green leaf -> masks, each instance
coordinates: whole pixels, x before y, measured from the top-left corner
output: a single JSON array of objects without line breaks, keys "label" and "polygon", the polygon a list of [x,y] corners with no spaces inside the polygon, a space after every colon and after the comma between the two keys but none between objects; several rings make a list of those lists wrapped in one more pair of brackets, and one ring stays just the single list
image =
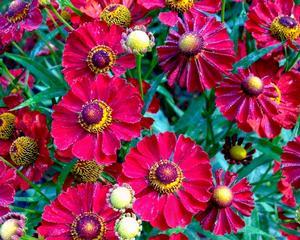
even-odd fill
[{"label": "green leaf", "polygon": [[240,230],[239,232],[241,233],[245,233],[250,234],[263,236],[267,237],[271,239],[275,239],[275,237],[274,236],[263,231],[261,229],[250,226],[246,226],[246,227]]},{"label": "green leaf", "polygon": [[58,195],[61,191],[64,183],[68,175],[71,171],[74,165],[76,164],[77,160],[74,159],[74,160],[68,163],[62,170],[60,175],[59,175],[56,187],[56,191]]},{"label": "green leaf", "polygon": [[47,86],[51,87],[55,87],[59,86],[64,88],[67,89],[67,84],[64,80],[57,77],[49,71],[49,70],[39,63],[38,63],[30,58],[25,56],[22,56],[6,52],[4,55],[9,58],[17,62],[30,71],[36,78],[38,80],[42,82]]},{"label": "green leaf", "polygon": [[259,49],[251,53],[245,57],[241,59],[241,60],[234,64],[234,72],[236,72],[238,68],[247,68],[255,62],[270,52],[274,49],[278,48],[281,44],[282,43],[280,43],[268,47]]}]

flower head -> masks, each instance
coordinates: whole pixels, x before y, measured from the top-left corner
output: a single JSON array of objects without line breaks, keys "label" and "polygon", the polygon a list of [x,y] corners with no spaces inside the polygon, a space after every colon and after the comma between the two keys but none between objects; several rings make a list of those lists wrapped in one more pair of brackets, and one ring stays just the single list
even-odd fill
[{"label": "flower head", "polygon": [[198,214],[196,218],[200,223],[205,230],[211,231],[215,234],[219,235],[223,235],[226,233],[236,232],[246,224],[239,215],[250,216],[254,206],[253,194],[251,191],[251,187],[249,183],[245,178],[237,182],[237,174],[230,172],[225,172],[219,168],[215,175],[216,185],[211,189],[212,195],[208,208],[203,212]]},{"label": "flower head", "polygon": [[140,135],[141,125],[140,126],[142,103],[141,98],[132,85],[127,83],[124,79],[99,75],[94,82],[89,79],[83,79],[73,85],[70,91],[54,109],[51,135],[52,134],[55,144],[59,150],[65,150],[71,147],[73,155],[82,160],[94,160],[99,164],[109,165],[116,160],[116,152],[120,147],[120,141],[128,141]]},{"label": "flower head", "polygon": [[11,240],[11,239],[15,240],[22,239],[20,238],[24,235],[25,229],[26,218],[24,215],[16,213],[8,213],[0,218],[0,236],[2,240]]},{"label": "flower head", "polygon": [[110,189],[108,194],[107,196],[107,200],[108,202],[114,210],[118,211],[125,212],[126,209],[132,208],[132,205],[135,200],[134,193],[134,192],[130,185],[128,184],[122,184],[121,186],[117,184]]},{"label": "flower head", "polygon": [[196,16],[195,19],[191,19],[185,18],[184,22],[180,19],[177,26],[178,30],[176,31],[172,29],[167,38],[165,45],[158,47],[159,64],[167,75],[169,85],[173,86],[175,82],[178,82],[181,87],[186,87],[189,92],[198,91],[202,92],[203,90],[215,87],[216,83],[222,80],[222,74],[227,73],[231,70],[235,57],[234,58],[233,44],[228,35],[225,27],[222,23],[218,22],[213,18],[204,17],[200,16]]},{"label": "flower head", "polygon": [[6,44],[12,41],[20,41],[23,35],[24,31],[32,31],[38,28],[42,21],[42,17],[41,13],[39,9],[39,5],[38,0],[32,0],[28,1],[22,0],[13,0],[10,4],[5,14],[0,17],[0,38],[3,44]]},{"label": "flower head", "polygon": [[191,220],[193,214],[205,209],[210,196],[208,191],[211,186],[211,172],[208,157],[206,153],[190,139],[181,136],[177,139],[174,133],[167,132],[154,136],[146,137],[139,142],[136,147],[131,149],[123,164],[123,175],[117,180],[130,184],[135,192],[136,200],[133,205],[134,212],[140,216],[142,220],[150,222],[152,226],[164,229],[187,225]]},{"label": "flower head", "polygon": [[137,218],[135,214],[131,213],[127,213],[123,215],[116,221],[115,228],[116,235],[118,236],[118,239],[122,240],[135,239],[140,236],[142,229],[142,221],[138,219]]}]

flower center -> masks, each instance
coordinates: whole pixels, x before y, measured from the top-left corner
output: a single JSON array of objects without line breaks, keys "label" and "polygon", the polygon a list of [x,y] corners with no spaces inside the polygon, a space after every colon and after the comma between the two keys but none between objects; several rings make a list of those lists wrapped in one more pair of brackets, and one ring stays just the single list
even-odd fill
[{"label": "flower center", "polygon": [[72,173],[75,179],[75,181],[79,183],[96,182],[98,179],[103,170],[104,167],[98,164],[94,161],[83,161],[79,160],[74,166],[72,170]]},{"label": "flower center", "polygon": [[168,160],[161,160],[153,165],[150,170],[149,175],[149,181],[151,186],[158,192],[162,194],[165,194],[172,193],[178,190],[181,186],[184,177],[182,171],[177,164]]},{"label": "flower center", "polygon": [[9,113],[4,113],[0,115],[0,139],[3,140],[8,140],[12,135],[14,131],[14,127],[15,117],[13,114]]},{"label": "flower center", "polygon": [[247,153],[246,149],[239,145],[236,145],[232,147],[231,148],[229,151],[230,152],[230,156],[235,160],[240,161],[246,158],[247,157]]},{"label": "flower center", "polygon": [[115,230],[118,237],[118,239],[124,239],[122,240],[129,239],[136,239],[140,234],[142,229],[141,220],[139,220],[137,219],[135,214],[133,214],[127,213],[119,218],[116,222],[115,226]]},{"label": "flower center", "polygon": [[2,225],[0,229],[0,233],[1,239],[7,240],[12,239],[13,236],[16,235],[19,228],[19,227],[18,223],[16,219],[10,219],[6,221],[2,224]]},{"label": "flower center", "polygon": [[87,131],[91,133],[97,133],[101,132],[111,124],[112,120],[112,110],[105,102],[98,100],[94,100],[90,102],[89,102],[84,105],[83,106],[81,111],[79,114],[79,122],[82,127]]},{"label": "flower center", "polygon": [[243,91],[247,94],[251,96],[257,96],[262,93],[264,88],[264,84],[262,80],[258,77],[251,75],[242,82],[241,86]]},{"label": "flower center", "polygon": [[289,16],[282,16],[274,19],[272,23],[271,22],[270,30],[273,36],[280,40],[297,40],[300,35],[300,25],[297,21],[297,20]]},{"label": "flower center", "polygon": [[130,186],[131,185],[125,184],[121,185],[123,186],[117,186],[119,185],[114,186],[110,191],[108,195],[108,200],[111,206],[116,210],[125,211],[126,208],[130,208],[131,207],[134,200],[134,192]]},{"label": "flower center", "polygon": [[134,52],[140,52],[142,53],[147,51],[150,46],[151,42],[149,37],[146,32],[145,32],[141,30],[136,30],[134,31],[133,31],[128,35],[127,42],[128,47]]},{"label": "flower center", "polygon": [[12,144],[10,148],[10,156],[15,165],[20,166],[26,167],[32,164],[37,160],[39,153],[39,149],[38,145],[35,140],[29,137],[23,136],[18,138],[12,143]]},{"label": "flower center", "polygon": [[131,14],[128,8],[125,6],[121,4],[111,4],[104,8],[104,9],[100,15],[100,19],[106,22],[109,26],[114,24],[126,28],[130,26],[131,20]]},{"label": "flower center", "polygon": [[213,194],[213,200],[218,206],[222,208],[223,207],[227,207],[231,205],[233,198],[233,194],[231,190],[231,189],[226,186],[218,186],[214,189]]},{"label": "flower center", "polygon": [[190,32],[182,35],[179,40],[178,45],[179,48],[184,54],[189,55],[195,55],[199,53],[203,47],[204,43],[204,41],[202,37],[200,36],[195,32]]},{"label": "flower center", "polygon": [[73,240],[99,240],[104,239],[104,236],[106,232],[106,224],[102,218],[95,213],[90,212],[86,212],[76,217],[71,225],[71,235]]},{"label": "flower center", "polygon": [[104,73],[110,70],[113,65],[115,64],[116,60],[116,55],[110,47],[103,45],[99,45],[90,50],[90,51],[87,57],[87,62],[88,66],[92,72],[96,73],[94,74]]},{"label": "flower center", "polygon": [[276,102],[278,104],[282,103],[281,102],[281,99],[282,95],[280,90],[273,82],[272,84],[275,89],[277,96],[270,99]]},{"label": "flower center", "polygon": [[19,22],[25,19],[26,18],[29,11],[29,6],[31,5],[27,3],[22,1],[23,0],[13,0],[9,6],[7,13],[7,17],[9,22],[14,23]]},{"label": "flower center", "polygon": [[194,4],[194,0],[167,0],[165,1],[167,6],[168,7],[172,10],[181,13],[188,11],[193,5]]}]

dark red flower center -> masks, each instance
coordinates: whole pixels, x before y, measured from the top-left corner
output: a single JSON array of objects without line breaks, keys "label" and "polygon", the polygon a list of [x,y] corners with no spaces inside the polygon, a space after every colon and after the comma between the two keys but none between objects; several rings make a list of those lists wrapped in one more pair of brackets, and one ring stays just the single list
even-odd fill
[{"label": "dark red flower center", "polygon": [[165,0],[166,5],[172,10],[181,13],[183,13],[191,9],[194,3],[194,0]]},{"label": "dark red flower center", "polygon": [[150,170],[149,175],[149,182],[152,187],[157,191],[162,194],[167,193],[172,193],[178,190],[181,186],[183,179],[183,175],[182,171],[178,165],[168,160],[161,160],[153,165]]},{"label": "dark red flower center", "polygon": [[21,0],[15,0],[13,1],[12,1],[8,9],[7,13],[7,17],[10,22],[13,23],[19,22],[25,19],[28,14],[29,10],[29,4]]},{"label": "dark red flower center", "polygon": [[296,27],[298,23],[297,22],[295,19],[288,16],[284,16],[279,18],[279,23],[284,26],[289,28],[293,28]]},{"label": "dark red flower center", "polygon": [[104,236],[106,232],[106,225],[103,219],[95,213],[89,212],[80,215],[75,218],[71,226],[71,235],[73,240],[91,240],[98,239],[96,240],[104,239]]},{"label": "dark red flower center", "polygon": [[178,45],[179,48],[184,54],[194,56],[192,55],[197,55],[202,49],[204,44],[204,40],[203,39],[198,33],[194,32],[190,32],[182,35],[179,40]]},{"label": "dark red flower center", "polygon": [[112,69],[110,68],[115,64],[116,60],[116,56],[112,49],[110,47],[102,45],[101,45],[94,47],[89,53],[87,59],[87,63],[89,67],[95,74],[104,73]]},{"label": "dark red flower center", "polygon": [[250,76],[242,81],[241,86],[242,90],[248,95],[253,96],[257,96],[263,92],[264,88],[264,84],[262,80],[258,77],[251,75]]},{"label": "dark red flower center", "polygon": [[233,195],[232,191],[229,187],[221,185],[219,185],[214,189],[212,197],[214,202],[217,206],[221,208],[225,207],[229,207],[232,203],[233,199]]},{"label": "dark red flower center", "polygon": [[112,123],[112,110],[105,102],[98,100],[94,100],[89,102],[82,106],[82,110],[79,114],[79,122],[83,128],[89,132],[93,133],[97,133],[101,132]]},{"label": "dark red flower center", "polygon": [[110,4],[103,10],[100,16],[101,20],[105,21],[108,25],[112,25],[114,24],[123,27],[129,27],[131,22],[131,13],[129,9],[125,6],[121,4]]},{"label": "dark red flower center", "polygon": [[29,137],[25,136],[24,136],[17,138],[12,144],[10,148],[10,156],[15,165],[19,166],[23,166],[26,167],[34,163],[37,159],[39,155],[39,148],[37,142],[33,139]]}]

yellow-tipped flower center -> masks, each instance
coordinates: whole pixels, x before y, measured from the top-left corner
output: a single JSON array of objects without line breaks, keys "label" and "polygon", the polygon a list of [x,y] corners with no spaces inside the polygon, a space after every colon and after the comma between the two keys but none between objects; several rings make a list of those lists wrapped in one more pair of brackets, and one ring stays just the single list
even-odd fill
[{"label": "yellow-tipped flower center", "polygon": [[110,4],[104,9],[100,15],[100,19],[104,21],[109,25],[113,25],[114,24],[126,28],[130,26],[131,20],[131,14],[129,9],[125,6],[121,4]]},{"label": "yellow-tipped flower center", "polygon": [[2,224],[2,225],[0,229],[0,236],[2,240],[11,240],[14,235],[16,234],[19,227],[17,222],[18,221],[14,219],[10,219],[6,221]]},{"label": "yellow-tipped flower center", "polygon": [[80,183],[95,182],[97,181],[104,167],[100,165],[94,161],[78,161],[74,166],[72,170],[72,173],[76,181],[76,182]]},{"label": "yellow-tipped flower center", "polygon": [[134,196],[132,190],[126,187],[122,186],[121,186],[114,189],[113,190],[110,195],[110,202],[113,208],[115,208],[119,210],[123,209],[130,208],[132,204]]},{"label": "yellow-tipped flower center", "polygon": [[12,143],[12,144],[10,148],[10,156],[15,165],[20,166],[26,167],[32,164],[37,160],[39,153],[39,149],[38,145],[35,140],[29,137],[23,136],[18,138]]},{"label": "yellow-tipped flower center", "polygon": [[144,53],[142,52],[147,52],[148,48],[150,48],[150,45],[151,41],[149,37],[146,32],[139,30],[133,30],[128,36],[127,41],[127,45],[133,52]]},{"label": "yellow-tipped flower center", "polygon": [[185,54],[190,55],[194,55],[198,54],[201,50],[203,46],[203,38],[196,33],[194,32],[190,32],[182,35],[179,40],[178,45],[179,49]]},{"label": "yellow-tipped flower center", "polygon": [[264,88],[264,84],[262,80],[258,77],[251,75],[242,82],[241,86],[245,93],[252,96],[257,96],[262,93]]},{"label": "yellow-tipped flower center", "polygon": [[171,10],[176,11],[180,13],[183,13],[191,9],[194,3],[194,0],[167,0],[165,1],[167,6],[167,8],[168,6]]},{"label": "yellow-tipped flower center", "polygon": [[213,199],[216,204],[220,207],[226,207],[231,205],[233,198],[233,194],[230,188],[226,186],[219,186],[215,188],[213,194]]},{"label": "yellow-tipped flower center", "polygon": [[79,114],[79,122],[82,127],[87,131],[91,133],[97,133],[101,132],[109,126],[112,122],[112,110],[105,102],[98,100],[93,100],[93,101],[87,103],[87,104],[83,105],[81,112]]},{"label": "yellow-tipped flower center", "polygon": [[149,182],[152,187],[158,192],[162,194],[166,194],[175,192],[181,187],[182,183],[184,177],[182,171],[178,165],[168,160],[161,160],[153,165],[150,170],[149,175]]},{"label": "yellow-tipped flower center", "polygon": [[119,239],[124,240],[134,239],[140,235],[142,229],[141,222],[141,221],[135,218],[137,217],[133,214],[131,215],[127,214],[129,215],[124,215],[116,222],[115,229],[119,237]]},{"label": "yellow-tipped flower center", "polygon": [[12,23],[16,23],[21,21],[25,19],[27,17],[29,10],[30,4],[29,4],[24,1],[15,0],[10,3],[7,13],[8,21]]},{"label": "yellow-tipped flower center", "polygon": [[247,153],[246,149],[239,145],[234,145],[236,146],[231,147],[230,151],[228,152],[230,152],[230,156],[235,160],[240,161],[246,158],[247,157]]},{"label": "yellow-tipped flower center", "polygon": [[9,113],[4,113],[0,115],[0,139],[3,140],[8,140],[12,135],[14,131],[14,127],[15,117],[13,114]]},{"label": "yellow-tipped flower center", "polygon": [[279,40],[296,40],[299,38],[300,34],[300,25],[295,18],[288,16],[282,16],[275,18],[271,24],[270,29],[271,32],[273,36],[274,36]]}]

